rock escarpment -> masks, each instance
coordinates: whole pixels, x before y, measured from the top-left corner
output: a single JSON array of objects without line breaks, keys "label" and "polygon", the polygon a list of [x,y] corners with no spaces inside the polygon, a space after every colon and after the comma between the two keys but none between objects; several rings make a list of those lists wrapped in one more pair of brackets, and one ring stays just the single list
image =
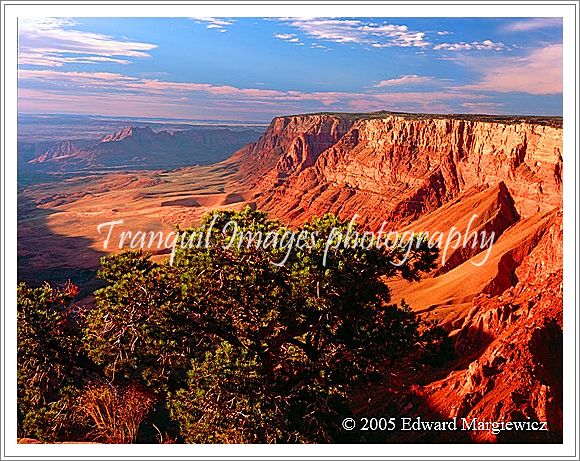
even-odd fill
[{"label": "rock escarpment", "polygon": [[[534,246],[515,271],[519,282],[495,297],[484,293],[478,296],[459,330],[455,331],[456,345],[460,366],[448,376],[418,389],[418,394],[424,396],[428,408],[446,416],[489,421],[547,421],[550,431],[546,433],[528,433],[529,441],[561,441],[563,400],[562,391],[563,356],[562,327],[562,296],[563,290],[562,267],[562,216],[560,210],[551,214]],[[479,432],[474,434],[474,439],[484,441],[523,441],[520,434]]]},{"label": "rock escarpment", "polygon": [[[479,266],[471,263],[481,260],[484,248],[453,248],[445,264],[416,285],[400,282],[392,284],[395,299],[405,298],[422,315],[440,320],[454,339],[458,358],[448,376],[415,389],[427,406],[442,417],[475,417],[491,420],[547,420],[552,442],[561,437],[562,425],[562,171],[563,167],[561,119],[542,120],[457,116],[416,116],[409,114],[373,114],[365,115],[318,114],[275,118],[258,143],[243,148],[229,161],[239,164],[238,178],[252,193],[257,206],[289,224],[297,224],[313,216],[332,211],[347,220],[358,214],[357,223],[374,231],[386,220],[391,229],[450,232],[450,228],[491,232],[496,236],[486,264]],[[512,440],[508,434],[475,433],[475,440]],[[469,228],[469,217],[477,214],[477,220]]]},{"label": "rock escarpment", "polygon": [[525,122],[507,123],[442,118],[422,119],[399,115],[354,120],[336,115],[277,117],[260,141],[236,156],[241,163],[242,179],[259,191],[256,198],[260,207],[295,221],[301,221],[313,214],[330,210],[349,217],[358,212],[372,226],[388,218],[390,222],[408,223],[427,212],[434,210],[473,186],[492,185],[504,181],[514,199],[518,211],[523,217],[561,205],[562,128]]},{"label": "rock escarpment", "polygon": [[[31,158],[25,165],[33,171],[75,171],[81,169],[92,171],[99,168],[113,169],[140,168],[173,168],[199,164],[208,164],[220,161],[247,143],[258,138],[259,132],[251,129],[235,129],[216,127],[197,127],[186,130],[172,131],[154,131],[148,126],[143,127],[128,127],[104,136],[99,141],[72,141],[68,140],[28,147],[32,151],[44,147],[43,151],[37,155],[30,153]],[[22,145],[20,149],[24,152],[27,146]]]}]

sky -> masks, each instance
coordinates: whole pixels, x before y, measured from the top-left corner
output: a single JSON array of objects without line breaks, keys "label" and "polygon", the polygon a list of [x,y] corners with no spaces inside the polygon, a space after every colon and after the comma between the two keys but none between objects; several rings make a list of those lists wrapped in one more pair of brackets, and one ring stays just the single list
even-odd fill
[{"label": "sky", "polygon": [[328,111],[363,112],[382,110],[413,112],[562,115],[562,18],[248,18],[198,17],[194,18],[19,18],[18,79],[18,113],[58,113],[137,117],[216,120],[267,121],[278,115]]}]

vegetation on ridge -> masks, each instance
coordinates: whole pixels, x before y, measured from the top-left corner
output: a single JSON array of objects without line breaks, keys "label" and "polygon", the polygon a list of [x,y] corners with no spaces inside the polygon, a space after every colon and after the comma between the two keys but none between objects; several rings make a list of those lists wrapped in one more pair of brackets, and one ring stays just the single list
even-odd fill
[{"label": "vegetation on ridge", "polygon": [[324,116],[336,116],[351,121],[374,119],[382,119],[390,116],[401,117],[410,120],[418,120],[441,119],[460,120],[472,122],[482,122],[508,124],[526,123],[553,127],[558,128],[563,128],[563,118],[559,116],[521,115],[502,115],[480,114],[440,114],[418,113],[387,111],[378,111],[374,112],[359,113],[341,112],[326,112],[299,114],[286,116],[286,117],[323,115]]},{"label": "vegetation on ridge", "polygon": [[[205,225],[216,216],[216,223],[207,247],[178,248],[173,263],[156,263],[134,251],[103,258],[100,275],[107,285],[96,292],[96,306],[78,310],[73,302],[75,286],[30,288],[23,284],[18,287],[18,435],[47,441],[94,440],[113,443],[139,441],[216,443],[326,442],[350,440],[340,422],[352,413],[349,397],[390,373],[397,373],[397,365],[420,351],[430,359],[446,353],[445,336],[437,327],[424,328],[408,307],[392,304],[384,278],[399,276],[413,281],[433,267],[436,253],[425,243],[414,248],[404,264],[398,267],[390,263],[401,258],[397,250],[331,247],[326,266],[322,265],[325,237],[292,253],[284,266],[270,263],[280,257],[280,248],[258,249],[251,245],[223,245],[233,236],[222,233],[224,223],[233,219],[242,231],[284,231],[282,225],[249,208],[239,212],[216,212],[206,217]],[[346,231],[348,225],[330,214],[305,223],[301,229],[326,237],[334,227]]]}]

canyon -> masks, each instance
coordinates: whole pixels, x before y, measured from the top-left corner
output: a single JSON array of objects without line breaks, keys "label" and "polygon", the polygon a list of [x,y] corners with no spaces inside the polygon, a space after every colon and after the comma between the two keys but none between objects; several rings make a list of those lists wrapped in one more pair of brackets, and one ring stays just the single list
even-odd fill
[{"label": "canyon", "polygon": [[153,130],[150,125],[124,127],[114,132],[101,135],[98,140],[84,139],[69,139],[39,142],[20,142],[18,147],[19,151],[19,167],[25,173],[35,172],[60,173],[82,171],[136,169],[167,169],[199,164],[211,164],[225,159],[241,147],[256,140],[261,133],[260,129],[243,127],[191,126],[187,128]]},{"label": "canyon", "polygon": [[[470,246],[451,248],[444,263],[417,282],[387,280],[394,302],[403,299],[424,319],[438,321],[453,340],[456,358],[443,375],[435,374],[409,384],[406,396],[398,401],[399,411],[441,419],[458,418],[505,421],[547,421],[550,433],[528,434],[531,441],[561,441],[562,432],[562,338],[563,286],[562,119],[554,118],[407,114],[383,112],[366,114],[324,113],[276,117],[262,136],[219,163],[204,166],[99,174],[89,171],[119,143],[125,143],[121,165],[156,143],[155,134],[145,128],[128,128],[101,139],[97,148],[64,144],[30,160],[36,164],[62,162],[87,166],[87,172],[61,181],[27,187],[20,194],[18,232],[19,279],[35,281],[74,278],[95,287],[94,270],[104,252],[102,236],[95,230],[100,222],[122,221],[125,229],[164,230],[197,224],[210,209],[239,209],[250,205],[291,226],[330,212],[350,221],[356,214],[360,228],[375,231],[385,222],[395,231],[438,232],[446,239],[454,229],[462,234],[471,231],[493,233],[495,239],[490,249]],[[509,433],[476,432],[471,436],[473,441],[514,441]],[[181,142],[173,134],[162,134],[164,144]],[[196,134],[180,134],[190,142],[202,142]],[[488,249],[489,257],[483,265],[477,264]],[[169,148],[156,152],[169,155],[176,144]],[[154,258],[165,258],[167,252],[159,251]]]}]

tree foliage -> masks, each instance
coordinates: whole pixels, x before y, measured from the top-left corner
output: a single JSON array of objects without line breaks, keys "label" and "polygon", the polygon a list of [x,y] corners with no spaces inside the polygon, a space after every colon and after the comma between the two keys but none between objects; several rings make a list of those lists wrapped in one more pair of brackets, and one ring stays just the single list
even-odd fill
[{"label": "tree foliage", "polygon": [[[350,413],[348,396],[384,375],[419,342],[427,349],[429,337],[418,333],[419,322],[407,307],[393,304],[385,281],[394,276],[416,281],[422,272],[432,269],[437,254],[419,239],[410,252],[400,246],[388,249],[339,244],[340,236],[349,234],[349,225],[332,215],[315,218],[291,232],[280,223],[268,219],[266,214],[246,208],[242,210],[210,213],[199,227],[182,232],[183,241],[203,241],[204,245],[179,246],[170,262],[157,263],[133,251],[104,258],[99,275],[108,284],[95,293],[96,306],[84,313],[82,347],[109,382],[132,383],[155,393],[157,401],[164,402],[172,420],[179,425],[182,440],[195,443],[322,442],[341,440],[340,421]],[[81,339],[74,337],[75,344],[81,347]]]},{"label": "tree foliage", "polygon": [[38,288],[31,288],[21,283],[18,287],[17,330],[18,343],[17,347],[18,361],[17,377],[18,381],[18,433],[41,440],[52,440],[64,437],[76,437],[73,428],[83,425],[73,411],[80,387],[86,373],[82,366],[81,339],[81,333],[76,321],[72,301],[77,292],[77,288],[69,283],[61,289],[53,288],[46,284]]}]

